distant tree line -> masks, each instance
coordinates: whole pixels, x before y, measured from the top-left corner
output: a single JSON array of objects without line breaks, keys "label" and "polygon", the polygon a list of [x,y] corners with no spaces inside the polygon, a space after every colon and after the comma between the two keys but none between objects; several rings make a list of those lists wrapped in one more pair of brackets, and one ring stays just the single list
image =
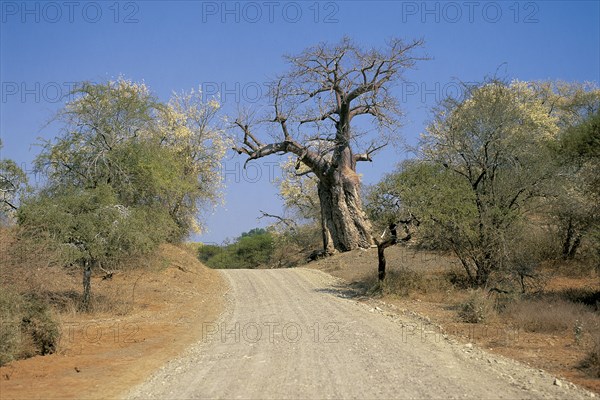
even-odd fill
[{"label": "distant tree line", "polygon": [[275,237],[273,233],[261,228],[255,228],[251,230],[243,233],[231,243],[223,245],[207,244],[201,244],[198,248],[198,258],[209,267],[221,269],[236,268],[254,268],[270,266],[275,244]]}]

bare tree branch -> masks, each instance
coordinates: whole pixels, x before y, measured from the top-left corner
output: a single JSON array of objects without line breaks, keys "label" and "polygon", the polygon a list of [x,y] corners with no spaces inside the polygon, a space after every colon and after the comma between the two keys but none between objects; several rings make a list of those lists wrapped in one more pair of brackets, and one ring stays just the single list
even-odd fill
[{"label": "bare tree branch", "polygon": [[[254,125],[239,116],[234,125],[243,135],[235,151],[248,157],[246,162],[274,154],[292,153],[297,157],[296,170],[302,162],[310,170],[301,174],[313,172],[317,178],[324,243],[330,243],[332,239],[335,245],[324,244],[328,253],[335,249],[343,251],[358,247],[368,247],[373,243],[370,224],[362,208],[360,197],[360,179],[356,171],[357,161],[373,161],[374,154],[385,146],[400,125],[398,119],[401,114],[397,101],[390,90],[393,84],[401,79],[403,71],[413,67],[416,61],[424,59],[413,55],[414,50],[423,44],[422,39],[406,43],[398,39],[393,39],[382,49],[362,49],[346,37],[334,45],[322,43],[310,48],[295,56],[285,57],[291,67],[290,71],[275,80],[269,92],[269,109],[261,125]],[[375,119],[374,130],[378,130],[379,136],[365,149],[357,139],[361,133],[352,129],[353,118],[367,114]],[[267,143],[260,140],[255,132],[265,130],[273,136]]]},{"label": "bare tree branch", "polygon": [[296,230],[297,226],[297,224],[294,220],[265,212],[261,210],[258,211],[262,214],[258,219],[267,218],[272,218],[277,220],[282,223],[288,227],[292,230]]},{"label": "bare tree branch", "polygon": [[371,146],[366,152],[358,154],[355,154],[354,157],[355,162],[363,161],[367,161],[372,162],[372,160],[371,155],[381,149],[385,147],[389,143],[384,143],[384,144],[377,146]]}]

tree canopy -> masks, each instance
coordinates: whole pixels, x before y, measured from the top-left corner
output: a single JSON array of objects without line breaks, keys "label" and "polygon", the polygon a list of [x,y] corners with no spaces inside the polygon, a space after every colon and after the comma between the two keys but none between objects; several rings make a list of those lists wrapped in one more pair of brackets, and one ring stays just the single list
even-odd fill
[{"label": "tree canopy", "polygon": [[[0,159],[0,221],[8,222],[13,217],[19,206],[19,200],[27,184],[28,180],[24,171],[12,160],[3,158],[4,159]],[[0,151],[3,145],[0,139]]]},{"label": "tree canopy", "polygon": [[53,140],[45,141],[41,152],[35,161],[36,169],[47,177],[43,187],[25,199],[17,215],[24,235],[47,238],[56,243],[64,263],[80,263],[84,268],[84,292],[89,300],[89,278],[91,269],[130,255],[150,251],[163,241],[178,241],[200,227],[199,212],[219,200],[221,184],[220,162],[230,144],[212,120],[220,106],[216,101],[202,102],[199,93],[175,94],[167,104],[159,101],[144,84],[121,79],[98,84],[82,83],[72,93],[72,100],[58,113],[56,120],[60,125],[60,135]]},{"label": "tree canopy", "polygon": [[[472,282],[481,286],[504,281],[512,276],[521,279],[530,277],[536,262],[535,245],[525,248],[525,243],[533,237],[524,227],[527,216],[549,214],[550,204],[559,213],[568,213],[568,208],[557,203],[561,198],[574,202],[572,195],[585,186],[579,183],[575,175],[566,173],[574,164],[561,167],[555,148],[559,147],[562,154],[576,154],[579,161],[584,162],[576,148],[587,154],[595,139],[589,139],[595,122],[587,117],[598,108],[599,91],[587,85],[540,82],[506,82],[491,80],[464,88],[465,98],[447,98],[435,109],[433,119],[422,136],[417,160],[403,162],[397,171],[387,176],[368,192],[368,211],[381,228],[391,221],[406,220],[408,215],[418,221],[421,244],[454,251],[461,261]],[[589,205],[598,203],[582,195],[586,200],[577,208],[585,221],[592,222]],[[588,165],[576,174],[582,176]],[[562,195],[567,190],[572,196]]]}]

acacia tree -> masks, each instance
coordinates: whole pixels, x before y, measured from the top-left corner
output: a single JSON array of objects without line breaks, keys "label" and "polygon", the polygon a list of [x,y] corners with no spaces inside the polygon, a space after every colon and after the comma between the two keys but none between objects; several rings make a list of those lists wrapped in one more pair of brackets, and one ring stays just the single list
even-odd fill
[{"label": "acacia tree", "polygon": [[[373,242],[370,223],[362,207],[360,192],[360,179],[356,172],[358,161],[372,161],[373,154],[387,144],[399,126],[400,111],[396,100],[391,93],[392,85],[402,78],[402,72],[413,67],[420,58],[413,55],[413,51],[423,45],[421,39],[406,43],[399,39],[391,39],[383,50],[361,48],[346,37],[335,45],[321,44],[307,49],[298,55],[285,57],[291,70],[274,81],[268,96],[269,114],[255,121],[248,115],[240,115],[234,123],[243,133],[241,144],[233,149],[240,154],[246,154],[249,161],[275,154],[291,153],[297,157],[297,170],[303,164],[318,181],[318,187],[324,250],[329,253],[369,247]],[[368,116],[379,135],[370,135],[358,129],[357,117]],[[267,125],[274,129],[273,140],[266,142],[260,139],[257,130]]]},{"label": "acacia tree", "polygon": [[408,159],[398,164],[396,170],[384,176],[380,182],[369,187],[366,196],[366,209],[378,232],[385,234],[390,224],[398,224],[404,222],[404,226],[409,225],[419,246],[425,248],[448,251],[460,238],[456,230],[467,221],[473,220],[476,214],[473,195],[470,186],[458,176],[443,166],[421,159]]},{"label": "acacia tree", "polygon": [[48,176],[48,184],[59,189],[65,186],[93,188],[106,183],[115,189],[121,203],[130,206],[155,204],[166,209],[179,228],[172,239],[177,241],[188,234],[191,229],[199,229],[199,213],[203,207],[216,203],[221,193],[222,181],[220,164],[226,150],[231,144],[214,123],[214,117],[220,106],[216,101],[203,102],[199,92],[174,94],[168,103],[161,102],[146,85],[119,78],[118,80],[98,84],[82,83],[70,95],[74,98],[57,114],[57,120],[62,126],[61,135],[44,143],[42,153],[36,158],[36,169]]},{"label": "acacia tree", "polygon": [[420,223],[414,233],[419,245],[440,250],[454,250],[474,285],[499,284],[504,287],[518,283],[524,291],[526,278],[535,277],[535,267],[544,257],[553,256],[552,251],[532,233],[556,224],[563,239],[567,254],[576,251],[578,243],[587,235],[593,240],[598,214],[598,195],[597,162],[598,123],[595,117],[586,117],[598,109],[600,94],[594,85],[557,82],[513,82],[509,84],[493,80],[478,85],[466,86],[464,99],[447,99],[435,110],[434,119],[422,137],[420,158],[402,162],[397,169],[368,191],[366,208],[373,221],[381,228],[403,220],[416,220]]},{"label": "acacia tree", "polygon": [[[27,185],[27,177],[23,170],[12,160],[8,159],[0,159],[0,221],[10,221],[15,212],[17,211],[19,198],[22,191]],[[0,139],[0,151],[2,148],[2,142]]]},{"label": "acacia tree", "polygon": [[110,268],[126,256],[145,253],[155,248],[157,244],[166,241],[170,233],[178,228],[166,212],[155,207],[128,207],[121,204],[113,188],[106,184],[100,184],[94,188],[63,187],[59,192],[44,190],[35,197],[26,200],[17,213],[18,222],[23,228],[21,239],[27,237],[40,241],[47,241],[55,249],[58,260],[65,265],[80,265],[83,275],[83,292],[81,310],[89,310],[91,295],[91,275],[94,270],[101,269],[110,274],[105,268]]},{"label": "acacia tree", "polygon": [[491,80],[483,84],[465,88],[466,96],[464,100],[448,99],[441,104],[422,138],[422,154],[424,159],[448,170],[470,194],[470,206],[464,218],[437,219],[437,224],[448,233],[447,237],[473,283],[480,286],[486,285],[491,275],[511,262],[504,250],[514,238],[512,233],[531,199],[543,195],[544,184],[552,177],[553,171],[548,167],[551,157],[549,144],[555,139],[559,131],[559,119],[551,113],[535,88],[523,82],[506,83]]},{"label": "acacia tree", "polygon": [[145,85],[120,79],[99,84],[83,83],[74,90],[73,97],[58,114],[57,119],[61,124],[61,135],[45,143],[42,152],[36,159],[36,168],[47,176],[44,187],[25,201],[18,214],[18,220],[25,235],[50,239],[57,244],[64,262],[80,264],[83,270],[83,308],[88,309],[90,297],[90,279],[93,268],[120,261],[124,257],[149,251],[161,242],[182,240],[198,223],[198,211],[219,198],[222,179],[219,169],[221,159],[230,143],[211,122],[220,105],[215,102],[202,103],[198,93],[174,95],[168,103],[160,102]]},{"label": "acacia tree", "polygon": [[547,105],[550,113],[557,117],[561,131],[555,144],[554,167],[554,174],[552,182],[546,189],[546,214],[550,216],[558,231],[562,256],[565,260],[574,258],[583,242],[595,228],[594,215],[598,214],[598,204],[590,195],[591,176],[597,176],[597,166],[593,161],[598,154],[593,151],[596,139],[593,127],[597,127],[600,110],[600,91],[595,83],[568,83],[560,82],[535,82],[535,90]]},{"label": "acacia tree", "polygon": [[286,211],[290,213],[294,221],[313,223],[319,223],[321,214],[317,189],[318,181],[314,174],[311,174],[309,169],[305,165],[296,170],[296,162],[291,156],[287,161],[281,164],[282,176],[276,179],[276,183],[279,191],[279,196],[282,200]]},{"label": "acacia tree", "polygon": [[558,221],[558,225],[563,228],[562,240],[562,252],[563,258],[573,258],[583,240],[587,238],[591,239],[591,244],[599,257],[600,254],[600,114],[600,108],[583,122],[568,129],[561,135],[557,152],[560,165],[559,172],[561,178],[560,192],[552,199],[550,212]]}]

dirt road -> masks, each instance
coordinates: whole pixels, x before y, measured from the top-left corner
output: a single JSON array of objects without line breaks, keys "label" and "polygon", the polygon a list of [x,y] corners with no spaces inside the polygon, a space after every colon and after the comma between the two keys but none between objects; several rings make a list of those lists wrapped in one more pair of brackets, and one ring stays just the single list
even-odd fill
[{"label": "dirt road", "polygon": [[278,398],[509,398],[589,398],[593,396],[569,383],[558,381],[546,373],[453,341],[426,324],[388,313],[372,304],[360,302],[350,297],[343,284],[323,272],[305,269],[282,270],[230,270],[222,272],[230,284],[227,310],[219,323],[205,323],[197,327],[202,333],[202,341],[193,346],[181,357],[170,362],[146,382],[129,393],[129,398]]}]

